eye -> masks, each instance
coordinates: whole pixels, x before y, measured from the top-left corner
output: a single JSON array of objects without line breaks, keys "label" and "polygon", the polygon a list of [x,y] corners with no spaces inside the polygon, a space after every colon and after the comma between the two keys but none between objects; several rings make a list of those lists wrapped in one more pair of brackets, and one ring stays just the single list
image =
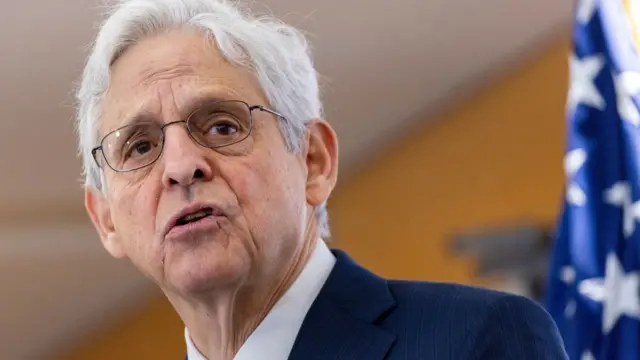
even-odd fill
[{"label": "eye", "polygon": [[218,102],[200,110],[191,116],[188,120],[189,130],[191,134],[197,141],[206,146],[211,147],[224,146],[228,144],[234,143],[243,138],[246,137],[251,127],[251,115],[247,106],[241,102]]},{"label": "eye", "polygon": [[153,151],[158,145],[158,141],[154,142],[147,137],[140,137],[127,141],[126,146],[123,152],[123,160],[132,159],[150,155],[148,154]]},{"label": "eye", "polygon": [[207,131],[209,135],[231,136],[236,134],[240,130],[236,122],[229,120],[219,119],[215,119],[217,120],[211,122],[208,127]]},{"label": "eye", "polygon": [[153,146],[150,141],[144,140],[140,141],[137,141],[131,145],[129,146],[129,150],[127,153],[127,157],[132,157],[139,156],[143,155],[151,150]]},{"label": "eye", "polygon": [[209,112],[206,117],[203,117],[196,121],[194,125],[200,133],[206,136],[221,137],[234,136],[243,130],[237,117],[230,113],[222,111],[216,111],[214,112]]}]

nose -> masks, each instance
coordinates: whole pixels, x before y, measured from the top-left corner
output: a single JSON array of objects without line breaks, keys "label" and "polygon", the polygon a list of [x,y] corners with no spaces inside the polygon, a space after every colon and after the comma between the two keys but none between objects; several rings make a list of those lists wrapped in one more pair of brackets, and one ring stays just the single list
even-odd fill
[{"label": "nose", "polygon": [[165,142],[163,152],[164,171],[162,180],[165,187],[169,188],[176,185],[187,186],[191,185],[198,181],[208,181],[212,179],[213,170],[207,159],[206,155],[209,149],[202,147],[193,140],[188,133],[185,127],[181,126],[170,126],[165,129]]}]

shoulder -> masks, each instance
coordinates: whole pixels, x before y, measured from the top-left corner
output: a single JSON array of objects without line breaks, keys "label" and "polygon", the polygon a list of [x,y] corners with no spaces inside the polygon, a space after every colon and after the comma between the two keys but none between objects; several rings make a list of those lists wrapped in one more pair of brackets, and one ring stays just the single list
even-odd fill
[{"label": "shoulder", "polygon": [[[446,283],[401,281],[389,280],[389,288],[397,302],[396,319],[402,318],[406,325],[429,329],[433,327],[433,332],[439,332],[445,326],[450,336],[460,336],[455,342],[468,345],[467,350],[475,356],[489,356],[496,359],[509,358],[506,354],[522,354],[521,359],[534,358],[538,355],[551,359],[564,359],[563,343],[556,326],[548,312],[539,304],[533,300],[523,296],[489,289],[465,285]],[[406,323],[414,321],[412,325]]]},{"label": "shoulder", "polygon": [[395,296],[398,302],[419,300],[422,303],[426,303],[430,305],[442,302],[444,306],[449,306],[488,310],[493,307],[507,306],[512,305],[521,307],[526,311],[544,311],[541,306],[532,300],[523,296],[490,289],[461,284],[449,283],[427,282],[395,280],[389,280],[388,282],[390,289]]},{"label": "shoulder", "polygon": [[458,316],[470,316],[494,320],[499,317],[502,321],[525,321],[530,318],[546,318],[550,320],[550,316],[542,306],[533,300],[523,296],[489,289],[460,284],[446,283],[389,280],[389,287],[397,302],[399,308],[405,307],[416,308],[426,307],[432,314],[441,311]]}]

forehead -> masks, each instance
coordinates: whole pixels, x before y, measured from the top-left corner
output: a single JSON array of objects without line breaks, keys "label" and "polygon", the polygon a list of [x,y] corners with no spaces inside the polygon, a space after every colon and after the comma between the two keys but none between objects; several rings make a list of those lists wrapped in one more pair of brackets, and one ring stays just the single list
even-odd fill
[{"label": "forehead", "polygon": [[102,128],[115,128],[141,113],[151,114],[161,117],[166,116],[166,109],[172,107],[179,112],[190,111],[193,104],[198,103],[207,98],[216,99],[236,99],[258,104],[265,104],[265,97],[255,77],[246,70],[233,65],[221,56],[215,44],[194,31],[190,32],[177,30],[145,39],[126,50],[112,66],[110,84],[102,109]]}]

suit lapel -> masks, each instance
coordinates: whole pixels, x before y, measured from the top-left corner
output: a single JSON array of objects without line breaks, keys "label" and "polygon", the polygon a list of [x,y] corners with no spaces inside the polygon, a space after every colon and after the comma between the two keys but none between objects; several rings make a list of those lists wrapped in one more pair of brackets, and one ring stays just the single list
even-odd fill
[{"label": "suit lapel", "polygon": [[396,304],[385,280],[369,272],[356,264],[343,252],[334,250],[333,252],[337,259],[335,266],[323,288],[306,316],[289,358],[291,360],[382,360],[395,340],[395,335],[375,325],[376,321],[389,312]]}]

